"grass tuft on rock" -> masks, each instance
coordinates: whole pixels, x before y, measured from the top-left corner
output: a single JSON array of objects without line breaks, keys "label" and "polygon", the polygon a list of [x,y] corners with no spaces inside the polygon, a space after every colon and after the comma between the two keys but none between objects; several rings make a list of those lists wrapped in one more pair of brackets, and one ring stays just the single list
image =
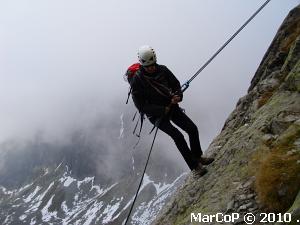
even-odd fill
[{"label": "grass tuft on rock", "polygon": [[251,168],[256,178],[255,184],[255,188],[260,202],[272,212],[284,212],[290,208],[300,189],[300,151],[295,149],[298,148],[293,144],[299,137],[299,130],[292,129],[291,135],[285,135],[285,138],[266,151],[266,146],[262,147],[253,155]]}]

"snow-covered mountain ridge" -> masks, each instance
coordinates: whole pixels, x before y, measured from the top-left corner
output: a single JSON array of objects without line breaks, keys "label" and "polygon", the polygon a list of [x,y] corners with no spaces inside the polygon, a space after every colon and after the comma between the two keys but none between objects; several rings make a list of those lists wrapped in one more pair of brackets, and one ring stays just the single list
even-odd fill
[{"label": "snow-covered mountain ridge", "polygon": [[[108,186],[103,186],[94,184],[94,177],[87,177],[81,180],[72,176],[72,171],[68,170],[68,166],[60,165],[56,168],[49,168],[31,183],[24,186],[18,189],[8,190],[1,186],[0,189],[0,205],[1,209],[0,216],[0,224],[12,224],[82,224],[86,225],[91,224],[121,224],[126,218],[129,207],[133,200],[133,189],[131,188],[132,182],[136,184],[138,180],[138,177],[126,179]],[[139,201],[132,216],[132,224],[148,224],[154,219],[156,214],[161,210],[166,201],[173,193],[178,185],[183,181],[185,174],[183,174],[171,183],[156,183],[146,173],[139,195]],[[125,188],[129,192],[124,192]]]}]

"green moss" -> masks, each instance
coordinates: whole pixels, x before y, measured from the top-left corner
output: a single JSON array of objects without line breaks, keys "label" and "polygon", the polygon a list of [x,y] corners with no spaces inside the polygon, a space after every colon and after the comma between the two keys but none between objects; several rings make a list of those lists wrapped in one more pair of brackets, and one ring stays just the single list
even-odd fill
[{"label": "green moss", "polygon": [[292,146],[295,141],[300,137],[300,123],[294,122],[296,123],[291,124],[287,130],[283,133],[280,136],[275,143],[275,145],[281,146],[282,148],[286,146]]},{"label": "green moss", "polygon": [[288,75],[286,79],[286,85],[287,89],[291,91],[295,91],[300,92],[300,61],[299,59],[297,63],[291,72]]},{"label": "green moss", "polygon": [[[279,93],[281,94],[274,95],[271,99],[267,105],[267,109],[277,109],[277,110],[281,108],[280,106],[287,101],[288,98],[290,94],[286,93]],[[267,115],[270,115],[271,112],[272,114],[275,110],[270,111],[265,109],[265,113],[267,113]],[[258,110],[255,114],[259,113],[259,111]],[[259,114],[258,115],[259,117]]]},{"label": "green moss", "polygon": [[298,52],[298,48],[300,40],[300,36],[298,36],[295,32],[294,35],[290,38],[289,43],[291,44],[287,45],[286,51],[287,49],[288,51],[288,55],[285,61],[282,69],[284,70],[287,67],[289,67],[289,64],[293,63],[293,62],[297,56]]}]

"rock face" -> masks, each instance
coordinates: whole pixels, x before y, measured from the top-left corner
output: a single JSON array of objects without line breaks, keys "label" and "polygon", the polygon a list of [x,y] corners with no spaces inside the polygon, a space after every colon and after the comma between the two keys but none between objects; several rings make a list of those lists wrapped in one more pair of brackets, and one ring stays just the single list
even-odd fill
[{"label": "rock face", "polygon": [[[221,133],[216,137],[205,153],[215,157],[214,163],[208,167],[209,172],[201,178],[195,178],[190,175],[186,180],[184,185],[176,193],[153,224],[158,225],[191,224],[191,213],[213,214],[220,213],[253,213],[258,219],[261,212],[285,212],[289,209],[292,214],[293,221],[300,217],[299,193],[300,187],[300,73],[300,5],[291,11],[279,29],[251,82],[247,95],[239,99],[236,108],[230,115],[225,123]],[[233,224],[245,224],[240,218]],[[218,221],[205,224],[223,224]]]}]

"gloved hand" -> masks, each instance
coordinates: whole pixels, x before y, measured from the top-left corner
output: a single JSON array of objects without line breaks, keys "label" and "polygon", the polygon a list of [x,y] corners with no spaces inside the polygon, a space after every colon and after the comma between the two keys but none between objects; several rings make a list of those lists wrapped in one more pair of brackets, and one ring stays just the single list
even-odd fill
[{"label": "gloved hand", "polygon": [[180,102],[181,101],[181,97],[178,95],[174,95],[171,100],[171,104],[176,104]]}]

